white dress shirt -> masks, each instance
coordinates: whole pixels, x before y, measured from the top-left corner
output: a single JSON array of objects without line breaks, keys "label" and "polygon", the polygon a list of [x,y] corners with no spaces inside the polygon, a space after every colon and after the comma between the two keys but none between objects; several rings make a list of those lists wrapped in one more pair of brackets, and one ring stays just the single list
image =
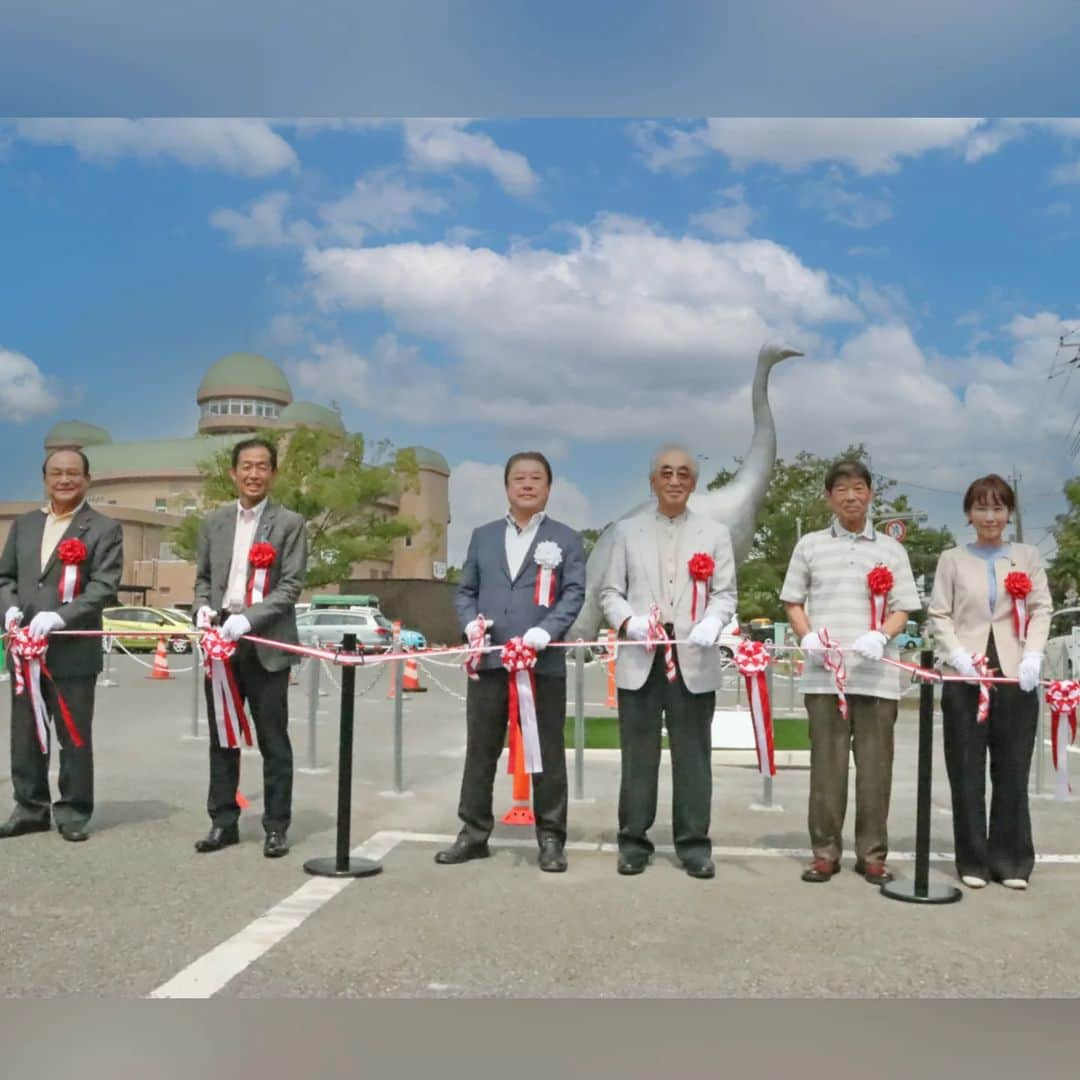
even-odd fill
[{"label": "white dress shirt", "polygon": [[505,552],[511,579],[516,579],[539,527],[546,515],[543,510],[533,515],[524,527],[519,527],[509,511],[506,516]]},{"label": "white dress shirt", "polygon": [[42,542],[40,552],[40,563],[42,570],[48,562],[74,517],[82,508],[86,504],[84,499],[70,512],[58,515],[53,509],[51,503],[47,506],[42,508],[46,516],[46,520],[42,535]]},{"label": "white dress shirt", "polygon": [[248,510],[237,502],[237,519],[232,558],[225,597],[225,607],[232,612],[241,612],[246,606],[246,596],[249,573],[248,558],[266,502],[265,498],[259,503]]},{"label": "white dress shirt", "polygon": [[674,623],[675,611],[676,583],[682,581],[677,564],[680,536],[687,519],[686,510],[672,519],[658,511],[655,515],[661,589],[662,593],[661,616],[663,623]]}]

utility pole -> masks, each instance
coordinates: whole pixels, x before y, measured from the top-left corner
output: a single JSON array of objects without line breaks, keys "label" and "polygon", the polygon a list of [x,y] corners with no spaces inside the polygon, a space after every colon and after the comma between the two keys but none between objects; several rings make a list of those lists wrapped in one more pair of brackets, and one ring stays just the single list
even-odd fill
[{"label": "utility pole", "polygon": [[1016,502],[1014,514],[1014,523],[1015,541],[1019,543],[1023,543],[1023,533],[1022,518],[1020,498],[1020,484],[1021,476],[1014,465],[1011,479]]}]

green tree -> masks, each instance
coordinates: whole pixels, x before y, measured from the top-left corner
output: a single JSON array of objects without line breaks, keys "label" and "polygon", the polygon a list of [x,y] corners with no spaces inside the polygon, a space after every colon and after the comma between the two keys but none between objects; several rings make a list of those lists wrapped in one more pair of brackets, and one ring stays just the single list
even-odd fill
[{"label": "green tree", "polygon": [[585,558],[587,560],[600,536],[608,526],[606,525],[601,528],[588,528],[580,530],[580,534],[582,538]]},{"label": "green tree", "polygon": [[[755,536],[749,555],[738,571],[739,618],[768,617],[779,621],[786,617],[778,597],[794,547],[800,535],[827,527],[832,514],[824,498],[824,477],[830,465],[841,456],[867,462],[868,454],[862,443],[847,447],[834,456],[822,457],[802,450],[791,460],[777,459],[757,519]],[[954,542],[949,529],[924,529],[909,521],[905,542],[916,578],[925,574],[924,587],[929,590],[938,554]],[[877,479],[870,512],[871,520],[879,520],[892,514],[912,511],[906,495],[890,496],[894,482]],[[708,485],[709,490],[718,489],[732,480],[736,469],[724,469]]]},{"label": "green tree", "polygon": [[[393,512],[399,494],[418,485],[418,469],[413,450],[393,451],[388,442],[376,443],[365,462],[365,441],[361,434],[345,435],[302,427],[287,435],[274,431],[258,433],[279,446],[279,467],[272,493],[273,500],[302,515],[307,523],[309,560],[306,584],[311,587],[348,580],[354,562],[388,557],[396,540],[415,534],[420,524]],[[204,482],[203,505],[207,510],[237,497],[230,475],[231,451],[226,448],[199,465]],[[171,535],[174,548],[179,557],[194,560],[202,515],[190,513]]]},{"label": "green tree", "polygon": [[[1047,573],[1055,608],[1077,606],[1080,589],[1080,476],[1065,482],[1064,491],[1067,502],[1067,510],[1055,518],[1055,522],[1050,531],[1056,543],[1056,551],[1047,568]],[[1060,621],[1055,619],[1053,630],[1055,634],[1063,633],[1079,622],[1075,616],[1063,616]]]}]

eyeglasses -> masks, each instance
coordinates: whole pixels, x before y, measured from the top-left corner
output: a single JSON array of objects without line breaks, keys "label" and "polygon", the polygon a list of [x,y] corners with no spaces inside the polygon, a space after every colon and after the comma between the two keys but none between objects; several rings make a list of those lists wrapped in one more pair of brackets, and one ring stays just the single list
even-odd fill
[{"label": "eyeglasses", "polygon": [[273,472],[273,466],[268,462],[258,462],[254,463],[248,462],[243,462],[238,465],[236,471],[242,474],[250,474],[254,473],[261,474],[267,474]]},{"label": "eyeglasses", "polygon": [[45,474],[47,479],[52,480],[57,480],[67,478],[81,479],[86,475],[83,471],[74,469],[64,470],[48,469]]}]

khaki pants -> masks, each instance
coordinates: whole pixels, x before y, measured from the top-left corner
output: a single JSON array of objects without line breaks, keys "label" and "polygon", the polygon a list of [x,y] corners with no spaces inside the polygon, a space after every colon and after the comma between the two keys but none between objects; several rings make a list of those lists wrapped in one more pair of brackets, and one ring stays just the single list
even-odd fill
[{"label": "khaki pants", "polygon": [[805,698],[811,747],[811,766],[808,823],[814,857],[834,861],[840,858],[842,850],[842,832],[847,803],[849,751],[853,749],[856,772],[855,848],[857,864],[861,866],[884,862],[887,854],[887,821],[890,801],[897,701],[864,695],[847,695],[848,719],[841,717],[835,694],[807,694]]}]

